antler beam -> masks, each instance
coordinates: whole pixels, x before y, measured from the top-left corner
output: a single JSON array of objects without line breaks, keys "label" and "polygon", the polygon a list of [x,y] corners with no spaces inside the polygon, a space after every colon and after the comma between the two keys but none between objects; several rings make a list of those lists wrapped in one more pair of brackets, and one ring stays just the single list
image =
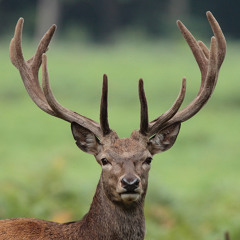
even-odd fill
[{"label": "antler beam", "polygon": [[[22,50],[22,34],[24,19],[20,18],[16,26],[14,36],[12,40],[11,40],[9,52],[10,54],[10,58],[13,64],[19,71],[25,87],[29,95],[38,107],[47,113],[51,115],[62,119],[69,122],[75,122],[88,129],[94,133],[97,137],[101,138],[105,135],[110,133],[111,129],[109,128],[107,110],[107,84],[108,80],[106,75],[104,75],[103,80],[103,85],[101,105],[100,112],[100,124],[88,118],[66,108],[59,104],[55,98],[50,87],[49,80],[47,65],[47,58],[45,54],[56,29],[56,25],[53,25],[46,33],[41,40],[36,51],[35,55],[31,58],[29,60],[25,61]],[[42,81],[43,89],[40,85],[38,77],[39,69],[42,63]]]}]

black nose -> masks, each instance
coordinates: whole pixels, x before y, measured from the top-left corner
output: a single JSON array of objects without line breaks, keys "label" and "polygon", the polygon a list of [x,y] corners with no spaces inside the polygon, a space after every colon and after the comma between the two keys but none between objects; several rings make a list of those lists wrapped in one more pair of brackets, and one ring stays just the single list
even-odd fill
[{"label": "black nose", "polygon": [[138,189],[139,183],[140,182],[138,178],[129,178],[124,177],[121,181],[122,185],[123,188],[130,192],[135,190],[137,187]]}]

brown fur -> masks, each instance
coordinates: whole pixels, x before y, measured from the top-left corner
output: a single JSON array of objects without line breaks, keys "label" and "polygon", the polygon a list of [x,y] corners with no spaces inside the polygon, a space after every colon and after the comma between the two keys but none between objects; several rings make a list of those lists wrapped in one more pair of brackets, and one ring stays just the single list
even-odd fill
[{"label": "brown fur", "polygon": [[[87,152],[94,154],[97,161],[102,167],[102,172],[89,212],[85,215],[81,221],[66,223],[63,224],[35,219],[31,219],[23,218],[0,220],[0,240],[13,240],[17,239],[22,240],[39,239],[44,240],[48,239],[97,240],[143,240],[145,235],[144,203],[148,182],[148,173],[150,169],[150,165],[145,163],[145,159],[153,155],[149,150],[148,139],[137,132],[139,131],[134,131],[130,138],[119,139],[114,132],[100,142],[95,138],[94,134],[76,124],[72,124],[73,133],[79,147]],[[121,180],[123,176],[138,177],[140,181],[138,189],[139,197],[135,200],[127,202],[122,198],[119,192],[123,190]],[[109,163],[105,167],[101,162],[102,157],[108,159]]]},{"label": "brown fur", "polygon": [[137,203],[133,206],[125,206],[122,204],[115,204],[109,200],[103,192],[102,180],[100,180],[89,211],[81,221],[62,224],[36,219],[21,218],[13,219],[0,220],[0,239],[3,240],[35,240],[60,239],[83,240],[127,240],[140,240],[144,239],[145,232],[145,228],[143,208],[143,200]]}]

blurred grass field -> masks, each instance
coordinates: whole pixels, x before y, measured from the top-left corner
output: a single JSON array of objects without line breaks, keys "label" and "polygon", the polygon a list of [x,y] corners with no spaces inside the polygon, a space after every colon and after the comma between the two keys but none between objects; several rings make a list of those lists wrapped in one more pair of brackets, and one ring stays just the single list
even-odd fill
[{"label": "blurred grass field", "polygon": [[[219,81],[212,97],[206,106],[195,117],[183,124],[177,140],[172,149],[154,157],[150,174],[148,192],[145,205],[147,240],[221,240],[225,231],[230,231],[233,240],[240,239],[240,144],[239,136],[240,124],[240,44],[232,42],[228,44],[227,56],[220,73]],[[27,95],[16,69],[11,65],[8,55],[8,44],[0,43],[0,110],[1,114],[0,139],[0,218],[31,217],[62,222],[80,219],[88,211],[101,171],[93,156],[81,152],[75,145],[71,133],[69,124],[46,114],[36,107]],[[200,86],[200,73],[192,55],[184,41],[155,41],[149,42],[139,41],[123,41],[111,46],[103,46],[69,43],[53,43],[48,53],[48,63],[51,85],[56,97],[62,105],[98,121],[102,76],[106,72],[109,78],[109,119],[111,128],[117,131],[120,137],[128,137],[133,129],[139,129],[139,103],[137,90],[138,78],[143,77],[151,120],[170,108],[178,93],[183,75],[187,77],[187,94],[184,106],[194,98]],[[34,51],[34,44],[24,43],[25,56],[30,57]]]}]

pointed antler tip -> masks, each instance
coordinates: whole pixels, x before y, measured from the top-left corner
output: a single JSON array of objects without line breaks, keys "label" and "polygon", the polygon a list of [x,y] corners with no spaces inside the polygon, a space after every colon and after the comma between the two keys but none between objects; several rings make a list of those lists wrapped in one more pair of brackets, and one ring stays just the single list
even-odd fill
[{"label": "pointed antler tip", "polygon": [[212,36],[211,38],[211,42],[215,43],[217,41],[215,36]]},{"label": "pointed antler tip", "polygon": [[207,11],[206,14],[208,16],[214,15],[210,12],[212,11]]},{"label": "pointed antler tip", "polygon": [[179,20],[178,19],[176,23],[178,28],[179,28],[180,32],[182,32],[183,33],[186,29],[185,25]]},{"label": "pointed antler tip", "polygon": [[21,32],[22,27],[23,29],[24,20],[21,16],[17,22],[15,31],[15,33],[18,28]]},{"label": "pointed antler tip", "polygon": [[176,23],[179,28],[184,25],[183,24],[180,20],[179,20],[177,20]]},{"label": "pointed antler tip", "polygon": [[103,75],[103,80],[104,82],[108,81],[108,78],[106,74]]},{"label": "pointed antler tip", "polygon": [[18,21],[20,22],[24,22],[24,18],[20,17]]},{"label": "pointed antler tip", "polygon": [[43,53],[42,56],[42,60],[45,61],[46,61],[47,57],[46,53]]},{"label": "pointed antler tip", "polygon": [[182,80],[182,88],[186,89],[186,77],[183,77]]},{"label": "pointed antler tip", "polygon": [[20,20],[18,20],[16,25],[16,29],[20,27],[20,29],[23,28],[24,20],[21,16],[19,19]]},{"label": "pointed antler tip", "polygon": [[139,81],[139,89],[143,89],[144,87],[144,83],[142,78],[140,78]]},{"label": "pointed antler tip", "polygon": [[50,29],[53,29],[55,31],[57,29],[57,25],[55,24],[53,24]]},{"label": "pointed antler tip", "polygon": [[102,89],[103,92],[107,91],[108,87],[108,79],[106,74],[103,75]]},{"label": "pointed antler tip", "polygon": [[208,20],[211,21],[209,20],[214,20],[215,19],[213,15],[210,11],[207,11],[206,14]]}]

